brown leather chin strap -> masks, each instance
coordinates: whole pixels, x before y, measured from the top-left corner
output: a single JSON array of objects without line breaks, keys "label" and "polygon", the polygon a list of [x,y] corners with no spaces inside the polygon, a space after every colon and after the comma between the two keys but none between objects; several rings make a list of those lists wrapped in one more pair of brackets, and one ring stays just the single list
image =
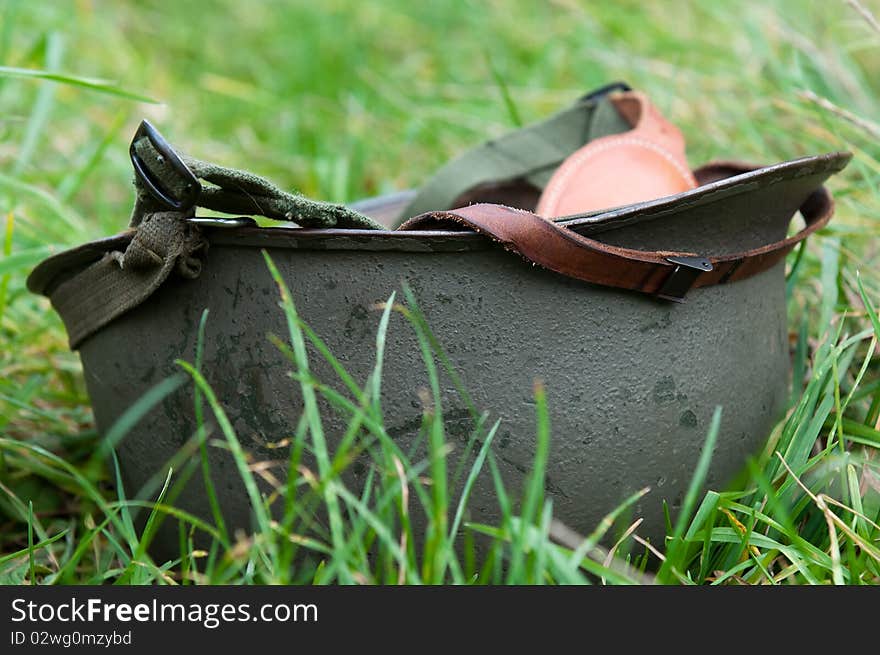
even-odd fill
[{"label": "brown leather chin strap", "polygon": [[507,249],[544,268],[577,279],[606,286],[652,294],[665,299],[681,302],[690,288],[721,284],[743,279],[769,269],[777,263],[798,243],[827,224],[833,213],[833,202],[829,193],[821,186],[802,203],[800,211],[807,225],[792,237],[752,250],[708,258],[685,252],[643,251],[617,247],[583,236],[564,226],[534,213],[498,205],[480,204],[448,211],[426,213],[411,219],[401,226],[400,230],[429,230],[453,227],[470,229],[489,237]]},{"label": "brown leather chin strap", "polygon": [[680,193],[696,187],[697,183],[687,163],[684,138],[679,130],[665,119],[644,94],[637,92],[625,92],[613,96],[611,100],[616,110],[632,127],[631,131],[595,139],[570,155],[554,173],[539,199],[535,213],[550,218],[622,206]]},{"label": "brown leather chin strap", "polygon": [[637,291],[681,303],[689,289],[740,280],[773,267],[799,242],[829,222],[834,204],[823,187],[813,192],[799,207],[807,226],[794,236],[756,249],[710,258],[687,252],[643,251],[614,246],[587,237],[551,218],[594,212],[678,195],[699,186],[687,163],[684,138],[679,130],[665,119],[643,93],[627,92],[611,97],[617,111],[633,128],[628,132],[597,138],[571,154],[552,175],[540,198],[534,213],[501,205],[477,204],[447,211],[430,212],[412,218],[398,228],[402,230],[423,230],[453,226],[470,229],[485,235],[533,263],[566,276],[600,285]]}]

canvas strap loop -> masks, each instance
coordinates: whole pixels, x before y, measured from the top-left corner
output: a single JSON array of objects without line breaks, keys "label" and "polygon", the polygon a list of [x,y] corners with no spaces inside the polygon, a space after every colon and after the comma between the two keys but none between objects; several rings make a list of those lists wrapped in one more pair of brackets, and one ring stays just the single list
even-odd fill
[{"label": "canvas strap loop", "polygon": [[201,255],[207,250],[207,243],[196,226],[181,220],[177,214],[172,212],[157,212],[146,216],[135,231],[131,242],[124,253],[116,259],[122,268],[143,269],[161,267],[172,257],[175,261],[177,272],[185,278],[197,278],[201,270]]},{"label": "canvas strap loop", "polygon": [[202,257],[207,249],[207,243],[198,229],[184,221],[175,212],[158,212],[146,216],[133,234],[131,241],[124,252],[112,251],[77,275],[61,284],[50,293],[50,300],[66,324],[71,347],[75,348],[86,338],[107,324],[145,301],[174,273],[186,278],[196,278],[201,271]]}]

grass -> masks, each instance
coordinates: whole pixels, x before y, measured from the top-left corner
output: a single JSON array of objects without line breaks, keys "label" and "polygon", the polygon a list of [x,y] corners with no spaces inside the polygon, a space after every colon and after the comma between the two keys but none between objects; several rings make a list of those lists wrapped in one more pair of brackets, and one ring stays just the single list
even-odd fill
[{"label": "grass", "polygon": [[[0,583],[476,583],[876,584],[880,579],[880,459],[880,368],[877,357],[880,223],[880,34],[860,3],[818,2],[806,13],[798,0],[740,3],[679,2],[672,17],[667,3],[456,3],[356,2],[296,3],[42,3],[8,0],[0,4],[0,569]],[[551,500],[543,495],[544,456],[551,434],[542,386],[535,386],[537,455],[523,498],[512,498],[501,482],[491,447],[499,426],[478,414],[470,439],[476,458],[462,473],[468,489],[479,472],[492,477],[503,520],[497,525],[473,524],[447,485],[457,466],[447,451],[437,379],[449,363],[412,296],[388,300],[376,341],[376,368],[363,384],[353,380],[296,312],[296,299],[275,274],[290,335],[277,341],[305,398],[303,419],[289,438],[291,483],[266,496],[259,489],[254,466],[195,361],[129,409],[103,441],[94,429],[78,359],[66,349],[63,327],[46,302],[24,291],[26,273],[49,253],[123,228],[132,202],[126,142],[143,116],[200,158],[251,168],[310,196],[339,202],[418,184],[432,169],[468,145],[551,112],[584,91],[615,78],[647,91],[688,136],[691,162],[720,158],[771,162],[838,149],[856,154],[847,172],[831,183],[839,207],[834,222],[791,259],[788,294],[793,373],[790,410],[731,488],[702,490],[702,462],[666,542],[645,547],[624,517],[638,493],[584,538],[553,520]],[[181,383],[194,388],[197,416],[215,418],[221,433],[208,435],[203,419],[173,470],[140,495],[113,483],[119,471],[105,456],[146,411]],[[428,457],[414,460],[384,430],[380,400],[384,334],[391,311],[409,319],[432,382],[423,425]],[[253,505],[254,533],[230,534],[217,511],[209,521],[190,516],[174,506],[186,478],[208,468],[204,453],[215,446],[230,449]],[[155,562],[147,548],[162,520],[180,525],[180,557]],[[348,488],[339,474],[364,445],[355,435],[367,435],[372,466],[364,489]],[[324,436],[319,397],[350,418],[341,446]],[[305,355],[307,346],[332,363],[348,395],[312,377]],[[431,516],[426,535],[416,535],[404,508],[419,505]],[[724,407],[706,438],[709,447],[724,416],[749,408]],[[284,503],[281,519],[271,518],[269,503]],[[621,542],[610,551],[601,545],[613,535]]]}]

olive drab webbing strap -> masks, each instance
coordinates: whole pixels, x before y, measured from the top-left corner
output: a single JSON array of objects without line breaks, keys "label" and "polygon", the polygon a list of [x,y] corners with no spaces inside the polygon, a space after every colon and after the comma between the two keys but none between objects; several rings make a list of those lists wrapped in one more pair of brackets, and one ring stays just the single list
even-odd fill
[{"label": "olive drab webbing strap", "polygon": [[115,318],[142,303],[174,272],[185,278],[198,278],[207,245],[199,227],[191,221],[197,206],[230,214],[258,215],[278,220],[291,221],[305,227],[363,229],[382,229],[381,225],[346,206],[315,201],[283,191],[265,179],[250,173],[179,156],[145,120],[131,143],[131,156],[135,171],[136,199],[129,227],[133,237],[124,252],[111,251],[74,278],[59,285],[51,294],[51,301],[65,322],[72,348]]},{"label": "olive drab webbing strap", "polygon": [[407,218],[431,211],[453,208],[458,205],[457,200],[469,190],[486,183],[521,179],[542,190],[561,163],[580,147],[597,138],[630,130],[632,126],[619,113],[610,99],[611,91],[627,91],[631,88],[623,82],[617,82],[598,89],[580,98],[573,106],[561,111],[545,120],[511,132],[468,151],[446,164],[421,188],[401,215]]},{"label": "olive drab webbing strap", "polygon": [[184,278],[196,278],[201,270],[201,258],[207,246],[196,226],[181,220],[175,212],[157,212],[145,216],[124,252],[112,251],[74,277],[62,283],[50,293],[51,302],[65,323],[71,348],[75,348],[86,338],[111,321],[144,302],[175,270]]},{"label": "olive drab webbing strap", "polygon": [[[192,216],[196,206],[229,214],[264,217],[277,220],[294,222],[303,227],[322,228],[379,229],[384,228],[366,216],[343,205],[316,201],[283,191],[266,179],[248,172],[224,167],[192,158],[178,156],[148,122],[143,122],[131,145],[132,160],[137,174],[135,178],[136,201],[130,223],[130,227],[137,227],[144,216],[157,211],[178,210],[183,218]],[[210,185],[201,185],[199,180],[207,181]]]}]

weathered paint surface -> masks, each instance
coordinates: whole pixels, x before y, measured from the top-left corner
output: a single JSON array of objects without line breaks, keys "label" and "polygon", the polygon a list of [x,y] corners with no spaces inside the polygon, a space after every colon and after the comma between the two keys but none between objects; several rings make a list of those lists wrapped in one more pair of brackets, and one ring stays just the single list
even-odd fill
[{"label": "weathered paint surface", "polygon": [[[627,496],[645,485],[654,489],[633,511],[646,519],[639,533],[658,539],[663,535],[661,500],[666,499],[674,512],[681,502],[701,450],[714,407],[724,407],[722,428],[708,483],[716,487],[732,476],[761,445],[783,408],[788,363],[783,265],[739,283],[694,290],[682,306],[579,282],[531,266],[496,247],[424,252],[313,249],[287,244],[268,250],[287,280],[300,313],[358,381],[365,381],[374,364],[374,341],[380,313],[376,307],[406,280],[412,287],[431,326],[457,368],[476,406],[503,420],[494,446],[506,483],[515,494],[531,468],[535,439],[533,380],[545,381],[553,430],[547,484],[557,517],[577,530],[587,531]],[[288,451],[269,447],[293,433],[301,410],[299,387],[287,374],[292,366],[266,336],[288,334],[276,291],[256,244],[236,246],[232,232],[216,239],[200,279],[169,282],[143,304],[82,344],[81,353],[99,428],[105,429],[148,388],[176,370],[174,359],[194,360],[197,327],[202,309],[210,309],[203,367],[240,438],[256,459],[285,459]],[[130,495],[157,471],[194,432],[192,387],[184,387],[146,417],[120,445],[119,458]],[[422,422],[420,392],[428,383],[412,328],[395,312],[388,332],[382,402],[389,434],[408,450]],[[212,464],[224,513],[232,527],[250,525],[248,502],[229,456],[213,447]],[[448,440],[454,447],[453,462],[462,454],[469,435],[471,419],[449,380],[443,379]],[[489,472],[476,483],[470,505],[472,520],[494,522],[498,514]],[[210,515],[198,473],[177,504],[204,517]],[[325,427],[332,445],[346,427],[346,419],[324,405]],[[320,380],[343,390],[331,368],[312,350],[311,367]],[[347,473],[354,486],[365,477],[364,462],[356,462]],[[760,239],[778,238],[784,227],[778,224]],[[176,530],[163,537],[169,550],[176,546]],[[283,480],[284,466],[271,472]]]}]

